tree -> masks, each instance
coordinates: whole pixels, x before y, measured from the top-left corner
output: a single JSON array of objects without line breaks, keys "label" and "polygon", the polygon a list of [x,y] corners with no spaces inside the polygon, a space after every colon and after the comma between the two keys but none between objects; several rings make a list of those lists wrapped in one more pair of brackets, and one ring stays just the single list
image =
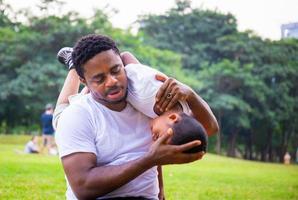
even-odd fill
[{"label": "tree", "polygon": [[222,59],[217,52],[217,40],[221,37],[232,34],[237,32],[237,26],[235,17],[231,14],[225,15],[214,11],[195,9],[191,8],[189,1],[177,1],[177,6],[168,11],[166,15],[149,15],[143,16],[140,20],[141,27],[140,29],[144,34],[146,42],[158,48],[171,50],[182,54],[183,62],[183,67],[189,69],[198,70],[202,64],[206,62],[210,64],[215,63]]}]

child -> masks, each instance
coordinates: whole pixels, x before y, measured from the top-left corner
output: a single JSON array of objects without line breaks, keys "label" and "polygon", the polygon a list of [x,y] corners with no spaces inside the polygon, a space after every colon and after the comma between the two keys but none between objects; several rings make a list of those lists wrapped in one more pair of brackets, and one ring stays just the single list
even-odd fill
[{"label": "child", "polygon": [[29,154],[32,153],[39,153],[38,142],[38,138],[37,136],[33,136],[29,142],[27,143],[25,147],[24,152]]}]

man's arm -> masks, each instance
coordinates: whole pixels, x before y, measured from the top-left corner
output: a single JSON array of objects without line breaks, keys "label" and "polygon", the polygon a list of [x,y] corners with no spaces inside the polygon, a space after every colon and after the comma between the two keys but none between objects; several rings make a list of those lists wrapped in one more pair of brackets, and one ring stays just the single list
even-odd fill
[{"label": "man's arm", "polygon": [[218,123],[215,117],[208,104],[198,95],[192,90],[191,90],[190,94],[186,99],[187,102],[191,110],[193,115],[204,127],[205,128],[208,135],[209,136],[214,134],[218,132],[219,130],[219,128]]},{"label": "man's arm", "polygon": [[200,144],[200,141],[195,141],[179,146],[169,145],[164,142],[170,137],[172,133],[165,134],[153,143],[148,153],[138,159],[134,160],[122,165],[114,166],[97,166],[96,161],[96,156],[92,153],[74,153],[61,158],[65,173],[72,188],[76,195],[80,199],[89,199],[102,196],[118,188],[127,183],[154,166],[158,165],[173,164],[178,164],[192,162],[201,158],[203,155],[202,153],[188,154],[184,154],[183,152]]},{"label": "man's arm", "polygon": [[[162,112],[166,111],[173,107],[179,100],[186,101],[188,104],[194,116],[204,127],[206,131],[209,136],[219,131],[219,127],[217,121],[212,111],[207,103],[197,94],[188,86],[172,78],[167,79],[163,76],[157,74],[156,79],[165,82],[161,87],[156,96],[156,102],[157,100],[156,107]],[[166,98],[170,93],[172,98]]]}]

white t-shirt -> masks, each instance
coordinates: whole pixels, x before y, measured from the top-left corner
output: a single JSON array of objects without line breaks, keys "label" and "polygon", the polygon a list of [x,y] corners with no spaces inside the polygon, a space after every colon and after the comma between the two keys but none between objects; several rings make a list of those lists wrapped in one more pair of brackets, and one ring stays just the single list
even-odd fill
[{"label": "white t-shirt", "polygon": [[34,141],[29,141],[26,145],[24,151],[26,153],[30,153],[38,151],[38,147],[32,142]]},{"label": "white t-shirt", "polygon": [[[97,164],[101,166],[116,165],[123,164],[140,157],[147,152],[152,142],[152,138],[149,126],[150,118],[141,113],[136,110],[128,103],[125,109],[120,112],[113,111],[94,100],[90,94],[81,97],[64,110],[60,117],[56,133],[56,141],[59,151],[60,158],[61,157],[77,152],[86,152],[93,153],[97,158]],[[159,191],[156,167],[153,167],[123,186],[108,194],[100,198],[105,198],[131,196],[141,196],[153,199],[158,199],[158,195]],[[68,183],[66,195],[68,199],[76,199]]]}]

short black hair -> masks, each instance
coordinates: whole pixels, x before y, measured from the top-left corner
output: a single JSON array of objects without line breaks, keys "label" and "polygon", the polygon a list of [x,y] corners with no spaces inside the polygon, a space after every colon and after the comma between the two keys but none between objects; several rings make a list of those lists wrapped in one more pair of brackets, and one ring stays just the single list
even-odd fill
[{"label": "short black hair", "polygon": [[207,147],[208,137],[206,131],[200,122],[199,122],[194,118],[185,114],[186,113],[181,113],[180,115],[181,119],[176,123],[173,126],[173,135],[171,140],[171,144],[178,145],[184,144],[195,140],[200,140],[201,144],[198,146],[194,147],[191,149],[184,152],[185,153],[194,153],[202,151],[206,152]]},{"label": "short black hair", "polygon": [[72,59],[76,70],[78,74],[81,78],[84,78],[84,70],[83,66],[87,61],[91,59],[99,53],[110,50],[112,49],[116,54],[120,55],[120,52],[116,44],[112,39],[107,36],[98,34],[91,34],[83,37],[78,40],[73,49],[72,55]]}]

